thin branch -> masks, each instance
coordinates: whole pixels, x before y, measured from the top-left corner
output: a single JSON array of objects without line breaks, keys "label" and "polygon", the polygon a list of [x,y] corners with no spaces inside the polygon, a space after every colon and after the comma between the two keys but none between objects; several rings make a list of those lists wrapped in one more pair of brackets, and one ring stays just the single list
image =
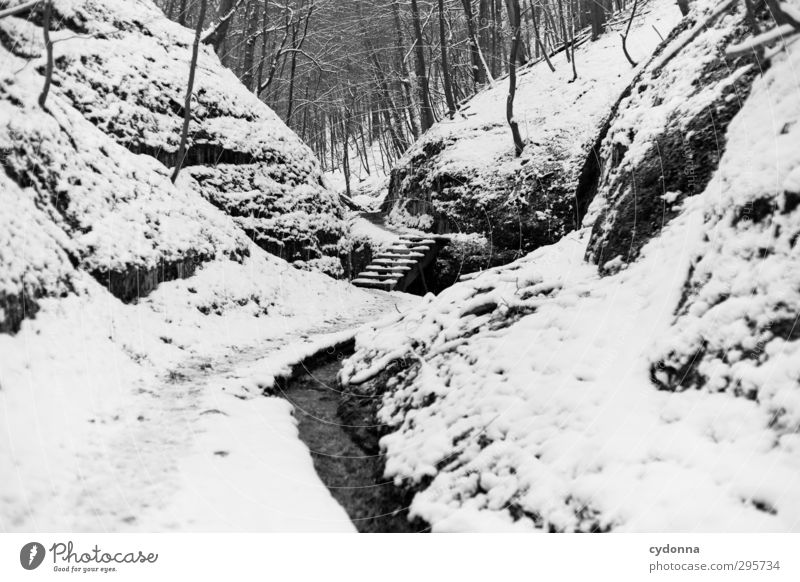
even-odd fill
[{"label": "thin branch", "polygon": [[192,96],[199,50],[199,46],[201,41],[202,27],[206,10],[207,0],[201,0],[201,6],[193,45],[192,60],[191,60],[189,77],[184,106],[184,120],[182,129],[180,145],[176,165],[170,180],[175,183],[185,160],[186,150],[186,144],[188,137],[188,132],[191,115],[191,100]]},{"label": "thin branch", "polygon": [[626,30],[624,34],[620,33],[622,41],[622,47],[625,57],[634,69],[638,64],[631,57],[627,49],[626,43],[627,39],[633,20],[634,20],[638,4],[638,0],[635,0],[632,9],[630,17],[627,24]]},{"label": "thin branch", "polygon": [[53,53],[53,44],[50,38],[50,25],[52,9],[52,0],[45,0],[44,12],[42,28],[47,57],[44,86],[39,98],[39,105],[46,110],[46,100],[48,96],[52,80],[54,64]]},{"label": "thin branch", "polygon": [[202,34],[201,42],[204,44],[212,43],[216,34],[220,27],[226,24],[232,17],[238,9],[244,0],[238,0],[227,13],[213,26],[209,30]]}]

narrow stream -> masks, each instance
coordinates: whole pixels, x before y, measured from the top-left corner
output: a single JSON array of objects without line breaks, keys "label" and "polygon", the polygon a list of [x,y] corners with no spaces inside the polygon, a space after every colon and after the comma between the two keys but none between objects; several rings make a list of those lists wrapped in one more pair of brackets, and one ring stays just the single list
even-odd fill
[{"label": "narrow stream", "polygon": [[336,352],[321,363],[310,363],[285,384],[282,395],[295,406],[295,415],[298,420],[300,437],[310,450],[317,473],[360,532],[412,532],[424,530],[425,524],[409,522],[406,504],[391,482],[382,478],[383,462],[381,455],[372,455],[364,451],[352,437],[338,412],[342,395],[337,380],[341,357],[348,354]]}]

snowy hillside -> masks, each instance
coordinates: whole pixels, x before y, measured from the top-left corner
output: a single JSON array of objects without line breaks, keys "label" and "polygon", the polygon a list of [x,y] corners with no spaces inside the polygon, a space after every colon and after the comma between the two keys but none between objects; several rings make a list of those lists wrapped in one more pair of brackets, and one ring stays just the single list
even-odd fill
[{"label": "snowy hillside", "polygon": [[[322,172],[311,150],[266,106],[240,83],[233,73],[222,66],[211,48],[201,47],[193,104],[185,171],[178,185],[180,189],[196,191],[231,216],[263,248],[290,261],[300,261],[335,274],[341,273],[338,257],[346,252],[344,210],[336,196],[322,185]],[[55,18],[61,30],[54,32],[55,56],[54,93],[97,128],[133,153],[152,156],[171,169],[176,163],[193,32],[170,21],[149,1],[82,0],[54,2]],[[1,22],[4,50],[16,54],[14,62],[4,57],[4,74],[14,73],[33,58],[26,75],[35,78],[43,71],[41,29],[36,25],[41,15],[30,19],[10,18]],[[123,166],[147,164],[150,172],[157,172],[151,162],[136,161]],[[14,74],[13,82],[18,84],[20,75]]]},{"label": "snowy hillside", "polygon": [[[188,69],[189,31],[169,22],[147,1],[60,0],[54,3],[56,74],[44,109],[38,105],[44,61],[40,9],[27,18],[0,18],[0,371],[0,476],[0,531],[232,530],[353,530],[350,521],[315,474],[308,449],[298,440],[292,408],[284,399],[263,397],[263,392],[295,362],[349,333],[364,321],[407,306],[414,298],[364,292],[320,273],[301,270],[264,249],[312,264],[338,258],[346,239],[340,204],[321,186],[319,166],[308,148],[204,49],[200,64],[190,162],[175,186],[170,182],[169,156],[174,156]],[[221,155],[225,163],[214,166],[208,152]]]},{"label": "snowy hillside", "polygon": [[[616,257],[603,271],[585,258],[588,249],[608,248],[605,220],[627,204],[623,180],[611,164],[582,229],[507,266],[490,270],[433,297],[395,324],[377,325],[358,338],[356,355],[346,362],[341,377],[354,395],[379,395],[376,406],[360,411],[383,425],[374,435],[386,455],[386,476],[414,496],[410,512],[437,530],[652,531],[798,531],[800,498],[796,485],[800,467],[800,358],[797,329],[800,304],[796,243],[800,232],[797,174],[800,169],[800,103],[797,99],[800,52],[796,43],[773,54],[742,99],[726,131],[719,130],[720,164],[693,193],[688,182],[642,193],[671,206],[660,229],[650,229],[629,255]],[[676,123],[721,112],[748,69],[719,67],[723,49],[741,39],[742,8],[730,5],[716,24],[698,36],[692,27],[706,20],[718,3],[696,2],[689,20],[642,73],[640,83],[652,82],[657,93],[623,100],[602,148],[608,154],[619,144],[627,146],[625,172],[647,172],[649,142]],[[687,155],[708,156],[708,143],[688,136]],[[696,89],[670,93],[671,84],[696,81]],[[634,127],[637,136],[622,143],[619,129]],[[627,234],[620,219],[615,236]]]},{"label": "snowy hillside", "polygon": [[[577,79],[572,83],[573,71],[563,51],[551,58],[556,69],[553,73],[543,60],[520,71],[514,111],[526,146],[521,158],[514,158],[514,148],[505,115],[508,82],[505,78],[470,99],[453,120],[442,120],[407,152],[392,172],[390,187],[384,208],[393,211],[395,220],[441,232],[484,233],[489,244],[484,263],[504,263],[540,246],[553,243],[578,225],[593,194],[583,186],[597,172],[590,154],[615,102],[636,73],[624,56],[618,34],[627,24],[624,11],[604,36],[575,48]],[[672,0],[649,0],[639,6],[627,43],[629,52],[641,62],[645,61],[680,18]]]}]

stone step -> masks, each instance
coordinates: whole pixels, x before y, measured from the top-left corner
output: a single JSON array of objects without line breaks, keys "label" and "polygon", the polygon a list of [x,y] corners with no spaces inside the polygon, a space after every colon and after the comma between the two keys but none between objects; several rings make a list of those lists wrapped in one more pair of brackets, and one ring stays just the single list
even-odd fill
[{"label": "stone step", "polygon": [[396,282],[394,281],[378,281],[366,279],[356,279],[352,281],[353,285],[364,288],[379,289],[379,290],[390,291],[394,289]]},{"label": "stone step", "polygon": [[380,253],[373,258],[373,260],[380,259],[417,259],[424,258],[425,254],[418,252],[410,252],[403,254],[385,253]]},{"label": "stone step", "polygon": [[388,271],[379,273],[370,271],[364,271],[366,272],[359,273],[357,277],[359,279],[383,280],[392,279],[397,279],[402,276],[402,272]]},{"label": "stone step", "polygon": [[[437,239],[432,236],[403,235],[400,235],[400,240],[407,243],[432,245],[437,243]],[[438,237],[441,238],[446,238],[444,237]]]},{"label": "stone step", "polygon": [[384,265],[370,265],[367,269],[368,271],[381,273],[382,272],[399,272],[401,273],[406,271],[411,270],[411,266],[407,265],[398,265],[394,266]]},{"label": "stone step", "polygon": [[371,264],[376,265],[414,265],[418,263],[417,260],[398,258],[375,258]]}]

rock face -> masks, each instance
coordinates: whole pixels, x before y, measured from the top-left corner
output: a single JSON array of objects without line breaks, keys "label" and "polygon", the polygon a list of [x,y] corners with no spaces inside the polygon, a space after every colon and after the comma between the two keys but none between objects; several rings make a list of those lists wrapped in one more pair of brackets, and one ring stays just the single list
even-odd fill
[{"label": "rock face", "polygon": [[[770,425],[780,434],[796,434],[800,427],[800,265],[798,246],[800,235],[800,106],[797,99],[798,81],[787,74],[785,61],[779,71],[768,71],[743,110],[731,123],[727,135],[728,146],[718,171],[705,193],[714,197],[706,213],[706,235],[693,256],[670,334],[660,344],[650,371],[654,382],[661,389],[672,391],[700,390],[726,393],[752,400],[770,412]],[[796,49],[790,64],[798,62]],[[772,152],[768,157],[756,152]]]},{"label": "rock face", "polygon": [[[757,75],[768,63],[760,64],[752,53],[733,59],[724,58],[724,49],[743,40],[749,33],[743,5],[723,13],[706,27],[707,14],[695,13],[683,21],[634,80],[628,94],[622,99],[601,151],[602,169],[598,188],[606,194],[595,210],[597,214],[586,258],[602,267],[613,260],[613,267],[635,260],[644,244],[677,214],[684,198],[704,192],[726,149],[726,130],[731,120],[741,108]],[[768,24],[768,14],[766,8],[759,14],[761,26]],[[685,46],[683,41],[696,33],[694,39]]]},{"label": "rock face", "polygon": [[[77,269],[91,274],[121,300],[130,301],[147,294],[161,282],[191,275],[200,264],[222,255],[238,261],[248,254],[248,237],[268,251],[300,265],[339,275],[355,243],[349,239],[343,206],[323,184],[320,167],[309,148],[227,70],[208,47],[201,50],[192,107],[187,164],[175,186],[168,179],[177,154],[193,32],[169,21],[149,0],[134,3],[121,0],[57,0],[53,3],[54,77],[46,111],[38,106],[45,63],[40,11],[0,20],[0,153],[3,164],[3,194],[13,212],[2,212],[0,228],[9,240],[0,265],[0,330],[15,331],[24,315],[35,313],[37,297],[67,293]],[[36,231],[22,224],[48,225]]]},{"label": "rock face", "polygon": [[800,230],[800,116],[796,71],[800,63],[798,45],[778,46],[757,66],[748,59],[724,61],[723,50],[746,37],[740,5],[732,2],[709,26],[696,28],[721,6],[713,0],[696,0],[691,15],[643,69],[630,94],[621,101],[600,148],[603,169],[583,228],[508,265],[491,269],[424,300],[423,305],[364,332],[357,338],[356,353],[343,365],[342,380],[351,392],[380,398],[361,423],[382,425],[380,448],[386,459],[386,474],[412,498],[411,516],[425,520],[435,530],[654,531],[797,531],[800,515],[800,493],[786,486],[800,472],[800,263],[797,251]]},{"label": "rock face", "polygon": [[[438,233],[482,234],[492,247],[481,267],[504,264],[543,245],[551,244],[579,226],[593,195],[600,168],[596,164],[598,139],[616,101],[634,75],[623,55],[616,34],[609,34],[575,49],[579,78],[572,83],[572,68],[558,56],[556,73],[552,73],[543,61],[521,72],[514,111],[527,145],[520,159],[516,157],[505,117],[506,79],[474,96],[452,120],[442,120],[422,137],[392,170],[389,191],[382,208],[392,220]],[[634,51],[643,57],[652,53],[660,40],[652,25],[669,32],[679,16],[667,2],[654,2],[649,5],[646,20],[635,21],[631,35]]]}]

